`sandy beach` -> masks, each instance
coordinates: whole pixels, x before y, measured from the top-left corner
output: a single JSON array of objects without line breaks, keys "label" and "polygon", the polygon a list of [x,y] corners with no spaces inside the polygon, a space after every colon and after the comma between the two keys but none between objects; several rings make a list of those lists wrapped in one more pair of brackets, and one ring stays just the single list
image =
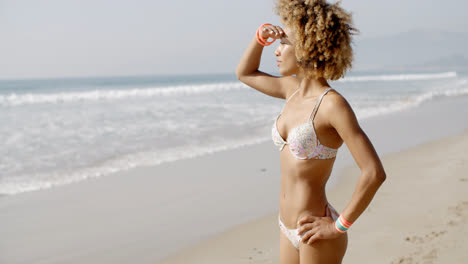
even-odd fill
[{"label": "sandy beach", "polygon": [[[277,223],[279,183],[279,152],[270,141],[262,143],[152,167],[141,167],[112,175],[50,189],[0,198],[0,263],[221,263],[279,263],[279,229]],[[361,263],[364,255],[367,263],[462,263],[468,257],[466,244],[468,200],[467,190],[468,178],[468,163],[465,154],[468,144],[468,122],[465,115],[468,103],[468,97],[461,96],[433,101],[409,110],[364,120],[361,124],[382,158],[388,178],[365,213],[358,219],[349,232],[350,240],[344,263]],[[329,200],[337,210],[342,210],[351,197],[359,174],[344,146],[339,152],[330,183],[327,187]]]}]

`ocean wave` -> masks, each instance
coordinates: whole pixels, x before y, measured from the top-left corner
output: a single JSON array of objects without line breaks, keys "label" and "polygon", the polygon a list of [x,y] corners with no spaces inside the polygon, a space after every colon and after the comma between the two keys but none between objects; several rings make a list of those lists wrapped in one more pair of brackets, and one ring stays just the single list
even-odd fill
[{"label": "ocean wave", "polygon": [[435,79],[456,78],[458,73],[454,72],[443,72],[441,73],[432,73],[410,74],[378,75],[356,76],[344,77],[346,78],[338,80],[338,82],[355,82],[376,81],[397,81],[420,80],[431,80]]},{"label": "ocean wave", "polygon": [[[221,83],[189,85],[184,85],[163,87],[141,88],[136,88],[123,90],[119,89],[110,89],[69,92],[51,93],[13,93],[5,95],[0,95],[0,106],[15,106],[31,104],[53,104],[82,101],[117,100],[132,98],[145,98],[167,96],[173,96],[199,94],[240,89],[248,89],[250,87],[240,82],[219,82]],[[443,73],[420,74],[379,75],[353,76],[347,77],[337,82],[354,82],[377,81],[396,81],[419,80],[428,80],[450,78],[457,78],[457,72],[441,72]]]},{"label": "ocean wave", "polygon": [[[437,90],[431,91],[412,97],[405,98],[385,106],[362,108],[356,110],[358,119],[363,119],[367,118],[401,111],[416,107],[423,103],[443,97],[464,96],[468,95],[468,87],[462,87],[458,88],[443,90]],[[458,85],[464,85],[468,83],[468,80],[462,80],[458,82]]]},{"label": "ocean wave", "polygon": [[249,87],[241,82],[223,82],[222,83],[208,84],[171,86],[167,87],[149,88],[137,88],[125,90],[97,90],[74,92],[48,93],[35,93],[17,94],[13,93],[8,95],[0,95],[0,106],[15,106],[29,104],[58,103],[63,103],[81,101],[115,100],[131,98],[142,98],[166,96],[199,94],[237,89],[244,89]]}]

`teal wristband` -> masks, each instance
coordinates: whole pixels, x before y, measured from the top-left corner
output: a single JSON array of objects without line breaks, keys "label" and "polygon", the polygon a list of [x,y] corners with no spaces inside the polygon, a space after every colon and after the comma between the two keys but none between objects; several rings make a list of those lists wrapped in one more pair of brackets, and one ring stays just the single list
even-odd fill
[{"label": "teal wristband", "polygon": [[339,217],[336,221],[336,226],[341,230],[344,232],[345,232],[349,229],[345,227],[344,227],[342,223],[340,222]]}]

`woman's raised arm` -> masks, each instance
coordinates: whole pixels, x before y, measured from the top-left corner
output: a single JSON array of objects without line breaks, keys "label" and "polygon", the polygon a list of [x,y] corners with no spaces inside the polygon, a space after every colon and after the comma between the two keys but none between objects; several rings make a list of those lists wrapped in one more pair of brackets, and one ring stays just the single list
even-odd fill
[{"label": "woman's raised arm", "polygon": [[[273,76],[258,70],[264,46],[258,43],[255,37],[254,37],[244,53],[236,69],[236,75],[240,81],[257,90],[273,97],[286,99],[288,92],[288,87],[297,87],[297,81],[295,77],[291,76],[281,77]],[[285,34],[279,26],[266,25],[264,26],[261,34],[262,38],[266,39],[270,38],[277,39]]]}]

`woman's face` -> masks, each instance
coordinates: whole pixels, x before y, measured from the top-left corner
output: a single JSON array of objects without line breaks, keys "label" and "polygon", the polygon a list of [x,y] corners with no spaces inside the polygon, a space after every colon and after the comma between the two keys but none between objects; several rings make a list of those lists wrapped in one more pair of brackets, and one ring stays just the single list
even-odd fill
[{"label": "woman's face", "polygon": [[290,28],[286,26],[287,27],[283,27],[283,31],[284,31],[286,35],[281,37],[280,44],[274,53],[277,58],[277,61],[279,69],[279,73],[284,76],[288,76],[292,75],[297,74],[298,70],[299,70],[296,63],[295,48],[294,36]]}]

